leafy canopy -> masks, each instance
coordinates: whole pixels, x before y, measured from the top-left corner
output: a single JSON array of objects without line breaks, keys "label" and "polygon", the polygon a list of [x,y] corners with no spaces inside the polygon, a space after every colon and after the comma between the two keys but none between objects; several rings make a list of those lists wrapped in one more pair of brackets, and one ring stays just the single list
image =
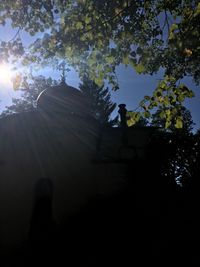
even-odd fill
[{"label": "leafy canopy", "polygon": [[[165,70],[163,80],[158,85],[152,97],[147,96],[141,104],[145,110],[147,116],[149,116],[148,110],[161,107],[165,112],[166,128],[170,125],[171,117],[174,116],[177,126],[181,126],[179,113],[180,107],[185,98],[193,96],[193,92],[183,85],[178,85],[178,81],[185,76],[191,76],[197,85],[200,80],[200,47],[199,43],[200,37],[200,4],[198,0],[168,0],[164,1],[158,0],[118,0],[114,1],[102,0],[20,0],[13,1],[8,0],[0,2],[0,24],[4,25],[10,20],[13,28],[18,28],[17,32],[13,39],[7,42],[2,40],[0,44],[0,57],[5,60],[12,55],[19,59],[23,65],[36,64],[44,64],[61,59],[65,60],[79,72],[81,78],[87,73],[92,81],[101,86],[106,79],[112,85],[113,89],[118,89],[116,69],[120,64],[130,65],[140,74],[153,74],[161,69]],[[28,49],[24,47],[20,35],[20,31],[26,31],[32,36],[41,36],[32,43]]]}]

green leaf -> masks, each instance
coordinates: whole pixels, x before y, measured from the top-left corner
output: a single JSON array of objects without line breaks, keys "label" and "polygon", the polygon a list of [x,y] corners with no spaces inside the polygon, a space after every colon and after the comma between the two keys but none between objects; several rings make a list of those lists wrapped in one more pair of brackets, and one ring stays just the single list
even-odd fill
[{"label": "green leaf", "polygon": [[164,97],[164,101],[163,101],[165,106],[168,106],[170,103],[169,98],[170,97],[166,96]]},{"label": "green leaf", "polygon": [[167,109],[165,112],[165,114],[168,116],[166,117],[170,117],[171,113],[170,109]]},{"label": "green leaf", "polygon": [[80,21],[76,23],[76,28],[77,30],[82,29],[83,29],[83,26],[82,21],[81,23]]},{"label": "green leaf", "polygon": [[140,64],[135,65],[135,67],[134,67],[137,73],[140,74],[144,72],[145,70],[145,66],[144,65],[140,63]]},{"label": "green leaf", "polygon": [[125,55],[122,59],[122,63],[126,65],[128,65],[129,61],[129,59],[128,55]]},{"label": "green leaf", "polygon": [[91,17],[87,17],[86,15],[85,19],[85,23],[88,24],[91,22]]},{"label": "green leaf", "polygon": [[182,117],[177,117],[175,125],[176,128],[179,129],[183,128],[183,122]]},{"label": "green leaf", "polygon": [[185,99],[185,98],[184,94],[180,94],[177,99],[178,99],[179,102],[183,102]]},{"label": "green leaf", "polygon": [[110,64],[114,63],[115,59],[115,57],[111,55],[106,58],[106,59],[108,63],[109,64]]},{"label": "green leaf", "polygon": [[171,121],[170,120],[166,120],[165,124],[165,128],[169,128],[171,125]]},{"label": "green leaf", "polygon": [[161,119],[165,119],[166,117],[166,115],[165,111],[161,111],[159,114],[159,116]]},{"label": "green leaf", "polygon": [[102,86],[103,84],[103,79],[101,75],[99,75],[99,76],[95,78],[94,82],[99,86]]},{"label": "green leaf", "polygon": [[191,90],[190,89],[187,95],[187,97],[191,98],[194,97],[195,97],[195,93]]},{"label": "green leaf", "polygon": [[127,114],[127,119],[128,117],[127,123],[129,127],[135,125],[139,120],[141,116],[142,115],[138,112],[128,111]]},{"label": "green leaf", "polygon": [[146,111],[142,114],[144,114],[145,118],[150,118],[151,117],[151,113],[148,111]]},{"label": "green leaf", "polygon": [[175,24],[172,24],[170,28],[169,35],[168,39],[170,40],[174,39],[175,35],[174,36],[174,31],[178,29],[178,25],[174,23]]}]

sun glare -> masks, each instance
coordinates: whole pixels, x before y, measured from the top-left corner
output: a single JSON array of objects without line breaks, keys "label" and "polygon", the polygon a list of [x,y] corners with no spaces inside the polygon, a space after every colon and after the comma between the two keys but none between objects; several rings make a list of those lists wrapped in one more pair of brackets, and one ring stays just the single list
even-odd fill
[{"label": "sun glare", "polygon": [[13,75],[11,68],[12,67],[8,64],[0,64],[0,85],[2,85],[7,86],[11,84],[12,77]]}]

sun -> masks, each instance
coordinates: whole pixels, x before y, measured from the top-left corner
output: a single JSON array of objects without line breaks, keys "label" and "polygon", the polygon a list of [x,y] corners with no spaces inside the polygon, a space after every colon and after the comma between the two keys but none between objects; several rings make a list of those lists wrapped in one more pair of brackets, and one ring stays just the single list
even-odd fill
[{"label": "sun", "polygon": [[0,84],[6,86],[4,85],[9,85],[11,84],[12,76],[13,78],[13,73],[11,69],[11,66],[9,64],[3,63],[1,64],[0,65]]}]

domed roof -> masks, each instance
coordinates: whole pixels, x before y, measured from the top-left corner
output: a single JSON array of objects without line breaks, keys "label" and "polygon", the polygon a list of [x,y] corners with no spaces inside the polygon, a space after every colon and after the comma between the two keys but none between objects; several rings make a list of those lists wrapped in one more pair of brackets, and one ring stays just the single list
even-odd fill
[{"label": "domed roof", "polygon": [[67,114],[66,113],[81,115],[84,115],[89,114],[88,106],[87,104],[87,100],[81,92],[77,89],[73,87],[66,84],[59,84],[61,85],[51,87],[41,92],[37,99],[37,109],[41,111],[45,111],[49,113],[53,112],[53,113],[57,112],[60,116],[61,113]]}]

